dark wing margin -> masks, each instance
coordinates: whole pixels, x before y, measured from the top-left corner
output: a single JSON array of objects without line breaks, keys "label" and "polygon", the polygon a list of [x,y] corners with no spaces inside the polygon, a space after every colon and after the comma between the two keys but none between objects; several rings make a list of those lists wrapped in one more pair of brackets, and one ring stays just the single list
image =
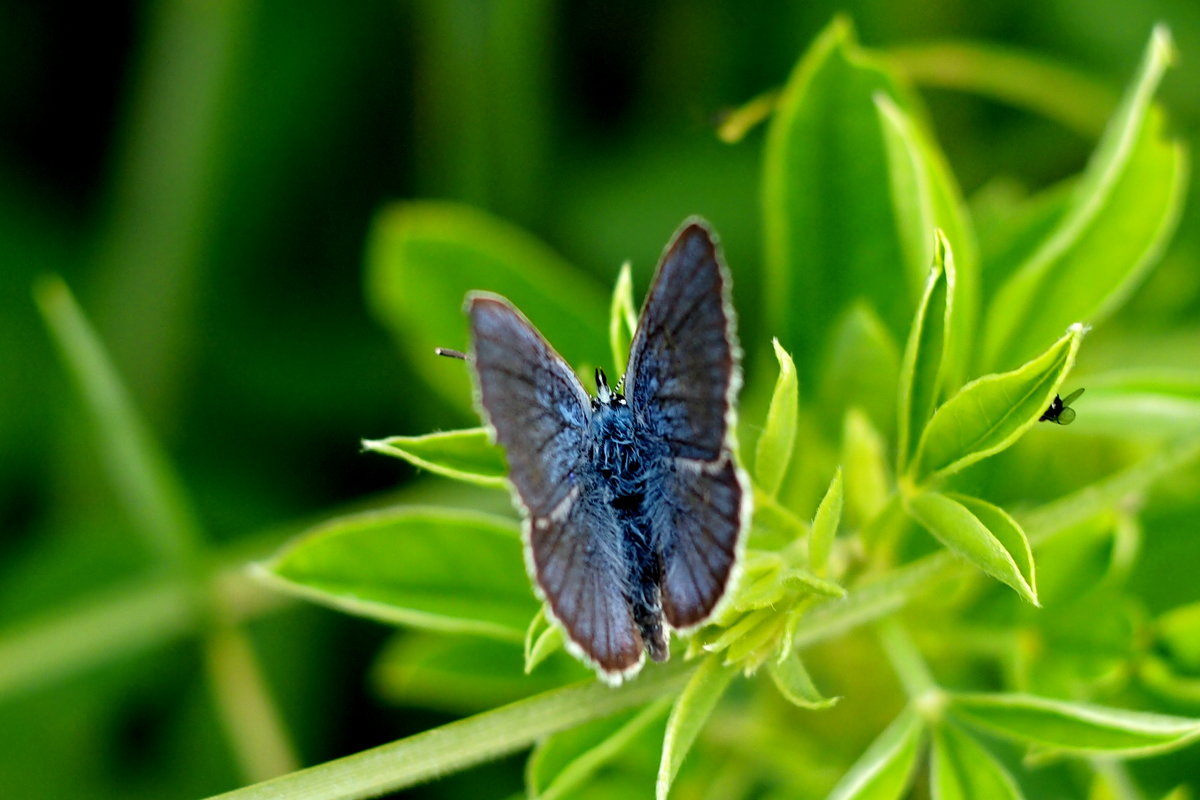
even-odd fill
[{"label": "dark wing margin", "polygon": [[667,621],[674,629],[687,629],[702,623],[711,615],[730,584],[738,553],[740,534],[748,521],[749,509],[744,500],[743,482],[731,454],[727,452],[715,463],[678,460],[674,471],[665,479],[663,494],[672,499],[657,504],[651,523],[665,565],[661,581],[663,613]]},{"label": "dark wing margin", "polygon": [[477,377],[480,406],[507,458],[512,482],[529,515],[549,516],[571,489],[573,474],[584,454],[584,440],[590,417],[590,399],[571,369],[524,316],[502,297],[479,293],[469,296],[467,306],[471,330],[471,362]]},{"label": "dark wing margin", "polygon": [[635,415],[643,429],[666,442],[672,456],[716,462],[725,448],[729,412],[740,378],[733,314],[728,297],[730,285],[713,236],[705,223],[692,219],[676,234],[664,254],[643,307],[631,347],[626,392]]},{"label": "dark wing margin", "polygon": [[644,661],[644,644],[627,599],[628,568],[618,543],[614,538],[617,522],[610,507],[581,499],[579,491],[572,491],[557,514],[545,517],[533,516],[528,521],[531,567],[553,615],[566,632],[570,644],[611,683],[616,683],[636,672]]}]

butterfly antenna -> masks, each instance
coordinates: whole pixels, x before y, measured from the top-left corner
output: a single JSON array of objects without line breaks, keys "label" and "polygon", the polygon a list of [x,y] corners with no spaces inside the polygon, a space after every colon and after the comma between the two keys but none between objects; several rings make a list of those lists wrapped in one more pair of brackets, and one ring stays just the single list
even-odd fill
[{"label": "butterfly antenna", "polygon": [[466,360],[467,356],[462,352],[447,348],[437,347],[439,348],[435,348],[435,353],[440,356],[461,360]]}]

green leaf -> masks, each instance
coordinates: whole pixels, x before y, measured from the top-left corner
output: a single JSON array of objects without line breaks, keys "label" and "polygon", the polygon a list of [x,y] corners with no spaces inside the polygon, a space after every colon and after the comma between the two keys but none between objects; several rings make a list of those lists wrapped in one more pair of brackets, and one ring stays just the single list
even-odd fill
[{"label": "green leaf", "polygon": [[1125,757],[1149,755],[1177,749],[1200,737],[1200,720],[1116,709],[1020,694],[963,694],[949,696],[949,709],[956,715],[993,732],[1032,746],[1071,753],[1117,755]]},{"label": "green leaf", "polygon": [[932,267],[910,331],[900,369],[898,407],[897,472],[902,474],[913,449],[939,398],[944,381],[944,361],[952,324],[956,278],[953,255],[949,243],[939,230]]},{"label": "green leaf", "polygon": [[991,576],[1011,587],[1024,599],[1034,605],[1038,604],[1032,556],[1026,536],[1016,521],[1001,509],[978,499],[961,497],[953,498],[931,490],[905,497],[905,505],[910,514],[945,545]]},{"label": "green leaf", "polygon": [[1200,373],[1177,370],[1149,370],[1137,369],[1092,376],[1087,379],[1087,394],[1081,405],[1077,405],[1076,430],[1082,433],[1127,437],[1134,439],[1173,437],[1200,432]]},{"label": "green leaf", "polygon": [[662,698],[640,710],[586,723],[576,728],[551,735],[536,746],[526,765],[526,783],[529,797],[539,800],[573,797],[601,768],[619,755],[666,714],[671,704],[671,698]]},{"label": "green leaf", "polygon": [[1176,663],[1190,670],[1200,671],[1200,601],[1171,609],[1160,616],[1154,623],[1155,636]]},{"label": "green leaf", "polygon": [[839,467],[818,507],[812,527],[809,543],[809,562],[812,569],[819,575],[824,574],[841,519],[843,504],[843,488],[842,471]]},{"label": "green leaf", "polygon": [[1160,25],[1153,33],[1137,77],[1102,138],[1084,175],[1075,188],[1072,202],[1053,233],[997,293],[989,310],[983,363],[997,368],[1027,359],[1068,324],[1080,320],[1095,324],[1121,306],[1157,259],[1176,226],[1182,204],[1187,173],[1186,153],[1182,144],[1169,138],[1163,111],[1152,102],[1162,76],[1175,57],[1168,30]]},{"label": "green leaf", "polygon": [[405,707],[417,707],[463,714],[489,709],[568,683],[584,679],[589,673],[585,667],[566,655],[560,656],[531,677],[522,672],[522,650],[511,642],[470,636],[454,636],[422,631],[405,631],[392,637],[372,666],[370,683],[377,694],[388,702]]},{"label": "green leaf", "polygon": [[362,440],[363,449],[403,459],[416,466],[446,477],[485,486],[506,488],[508,470],[502,449],[493,442],[485,427],[434,433],[419,436],[395,436],[380,440]]},{"label": "green leaf", "polygon": [[690,679],[673,706],[667,725],[656,785],[656,800],[666,800],[673,782],[689,750],[736,672],[735,668],[725,665],[719,654],[712,654],[705,658]]},{"label": "green leaf", "polygon": [[345,611],[389,623],[435,630],[470,633],[521,643],[529,620],[539,608],[525,574],[519,529],[516,521],[480,514],[444,509],[409,507],[395,510],[367,513],[335,520],[308,533],[261,567],[259,573],[284,591]]},{"label": "green leaf", "polygon": [[1073,325],[1069,331],[1042,354],[1012,372],[985,376],[969,383],[937,409],[925,429],[910,469],[910,475],[919,482],[944,477],[1007,448],[1036,423],[1051,402],[1062,381],[1072,368],[1084,331],[1081,325]]},{"label": "green leaf", "polygon": [[1024,800],[1019,787],[1004,767],[978,742],[969,734],[953,725],[941,725],[933,729],[931,767],[931,792],[934,800],[973,800],[980,798],[999,800]]},{"label": "green leaf", "polygon": [[887,466],[886,442],[863,413],[856,408],[851,408],[845,415],[841,461],[843,466],[845,486],[846,511],[852,525],[860,527],[872,519],[886,506],[891,489]]},{"label": "green leaf", "polygon": [[828,800],[897,800],[903,796],[913,774],[922,738],[924,722],[912,707],[904,710],[876,739],[838,783],[829,795]]},{"label": "green leaf", "polygon": [[900,352],[894,338],[874,312],[863,303],[855,303],[840,320],[835,330],[822,366],[818,388],[821,416],[835,424],[847,407],[856,406],[866,412],[874,428],[888,436],[896,421],[895,401],[900,365]]},{"label": "green leaf", "polygon": [[857,46],[847,19],[839,16],[822,32],[792,72],[768,130],[763,165],[763,193],[768,327],[779,332],[780,340],[796,358],[803,381],[812,379],[815,355],[825,351],[824,340],[836,317],[857,297],[877,309],[893,336],[904,331],[921,287],[927,262],[916,273],[910,272],[898,236],[898,223],[889,187],[888,159],[875,98],[880,92],[907,109],[913,102],[889,72]]},{"label": "green leaf", "polygon": [[577,368],[605,363],[607,357],[606,302],[604,289],[529,234],[473,208],[446,202],[417,201],[396,204],[383,210],[375,220],[368,245],[367,293],[373,311],[392,333],[399,348],[408,355],[414,370],[449,400],[473,413],[469,374],[462,363],[436,358],[434,347],[466,349],[467,325],[462,309],[467,291],[490,290],[507,297],[532,321],[561,355]]},{"label": "green leaf", "polygon": [[755,466],[756,483],[765,492],[773,497],[777,495],[782,484],[795,446],[798,410],[798,383],[794,363],[776,338],[772,342],[779,365],[779,373],[769,407],[763,430],[757,443]]},{"label": "green leaf", "polygon": [[531,621],[526,633],[524,643],[524,674],[530,674],[541,662],[554,653],[562,649],[564,645],[563,633],[560,627],[551,623],[547,617],[544,604]]},{"label": "green leaf", "polygon": [[627,260],[622,264],[614,289],[610,305],[609,324],[609,339],[615,371],[618,376],[623,376],[626,369],[630,346],[637,326],[637,314],[633,296],[631,265]]},{"label": "green leaf", "polygon": [[741,612],[771,607],[781,599],[786,590],[782,578],[786,565],[784,558],[775,552],[748,550],[742,555],[741,572],[735,595],[730,600],[729,607],[732,611]]},{"label": "green leaf", "polygon": [[820,710],[832,707],[839,701],[841,697],[825,697],[816,688],[807,670],[798,654],[792,653],[779,660],[772,660],[768,665],[768,672],[780,694],[790,702],[802,708],[813,710]]},{"label": "green leaf", "polygon": [[887,149],[893,202],[899,227],[898,232],[907,263],[907,272],[924,276],[932,262],[946,263],[943,253],[952,248],[958,257],[958,271],[948,267],[946,287],[950,300],[933,304],[939,311],[944,307],[944,348],[938,352],[938,369],[943,369],[955,385],[962,380],[972,343],[980,289],[978,248],[961,195],[946,161],[932,140],[909,115],[885,94],[877,94],[875,100]]},{"label": "green leaf", "polygon": [[971,200],[972,217],[979,235],[982,263],[988,266],[983,272],[983,297],[993,297],[998,289],[1042,244],[1059,224],[1070,204],[1075,181],[1067,179],[1029,196],[1010,179],[998,178],[977,192]]}]

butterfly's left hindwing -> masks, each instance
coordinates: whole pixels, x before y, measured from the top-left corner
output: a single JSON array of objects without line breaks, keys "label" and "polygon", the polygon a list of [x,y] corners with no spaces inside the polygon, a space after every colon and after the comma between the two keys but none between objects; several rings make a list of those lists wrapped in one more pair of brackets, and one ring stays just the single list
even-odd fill
[{"label": "butterfly's left hindwing", "polygon": [[633,673],[643,662],[643,644],[628,601],[629,569],[621,543],[621,531],[612,508],[599,499],[598,475],[586,456],[590,400],[570,368],[520,313],[502,298],[474,294],[467,305],[472,331],[472,361],[477,375],[481,406],[507,456],[512,483],[525,510],[529,568],[554,618],[563,626],[571,643],[610,681]]}]

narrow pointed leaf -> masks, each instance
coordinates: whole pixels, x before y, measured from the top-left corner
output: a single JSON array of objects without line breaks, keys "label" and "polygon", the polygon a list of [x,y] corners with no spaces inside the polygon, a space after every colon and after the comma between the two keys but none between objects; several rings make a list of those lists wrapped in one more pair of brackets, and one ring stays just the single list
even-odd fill
[{"label": "narrow pointed leaf", "polygon": [[668,720],[656,786],[656,800],[666,800],[673,782],[689,750],[736,672],[736,668],[724,665],[719,654],[711,654],[703,661],[693,674],[676,701]]},{"label": "narrow pointed leaf", "polygon": [[[1011,587],[1024,599],[1034,605],[1038,605],[1029,546],[1024,534],[1014,520],[998,508],[977,500],[971,500],[971,509],[957,500],[934,491],[927,491],[905,498],[905,504],[910,514],[946,546],[988,574]],[[984,520],[972,512],[972,508],[981,510]],[[990,523],[998,533],[989,528]]]},{"label": "narrow pointed leaf", "polygon": [[903,711],[873,743],[838,783],[830,794],[827,800],[898,800],[903,797],[912,777],[920,748],[924,726],[921,717],[911,707]]},{"label": "narrow pointed leaf", "polygon": [[945,287],[951,302],[942,304],[946,326],[944,359],[946,372],[956,384],[961,381],[974,335],[980,285],[978,247],[961,195],[946,161],[931,138],[911,116],[885,94],[877,94],[875,100],[887,149],[892,195],[908,272],[924,275],[930,263],[940,260],[938,252],[952,248],[958,259],[959,273],[949,272]]},{"label": "narrow pointed leaf", "polygon": [[809,559],[811,568],[819,575],[824,574],[841,519],[843,504],[843,488],[842,471],[839,467],[826,493],[818,507],[811,530],[809,545]]},{"label": "narrow pointed leaf", "polygon": [[620,269],[611,300],[609,320],[609,338],[616,375],[621,377],[625,373],[630,346],[636,327],[637,314],[633,296],[631,265],[627,260]]},{"label": "narrow pointed leaf", "polygon": [[1200,720],[1104,707],[1020,694],[964,694],[951,696],[949,708],[956,716],[994,732],[1034,747],[1071,753],[1134,756],[1150,755],[1180,748],[1200,737]]},{"label": "narrow pointed leaf", "polygon": [[1170,33],[1161,25],[1153,33],[1138,74],[1109,125],[1075,191],[1073,200],[1054,232],[998,292],[989,310],[984,356],[986,365],[1003,368],[1031,356],[1060,329],[1077,319],[1095,324],[1121,306],[1157,259],[1176,226],[1188,177],[1185,147],[1169,135],[1163,111],[1152,102],[1164,73],[1175,57]]},{"label": "narrow pointed leaf", "polygon": [[462,308],[467,291],[482,289],[501,293],[521,309],[571,365],[604,365],[608,358],[606,321],[608,305],[604,288],[528,233],[471,207],[445,202],[413,201],[388,206],[375,219],[368,244],[366,289],[373,312],[392,333],[398,347],[407,355],[415,372],[468,413],[474,413],[469,373],[463,364],[434,356],[434,347],[467,348],[467,327]]},{"label": "narrow pointed leaf", "polygon": [[1004,767],[978,742],[969,734],[952,725],[941,725],[933,730],[930,785],[933,800],[975,800],[982,797],[991,800],[1024,800],[1018,785]]},{"label": "narrow pointed leaf", "polygon": [[454,431],[440,432],[417,436],[396,436],[378,440],[363,440],[362,445],[366,450],[403,459],[418,467],[450,478],[480,485],[502,488],[507,487],[507,466],[501,449],[492,440],[484,427]]},{"label": "narrow pointed leaf", "polygon": [[524,649],[524,674],[530,674],[541,662],[554,653],[562,649],[564,644],[562,630],[559,626],[551,624],[545,613],[545,607],[541,606],[531,622],[525,634]]},{"label": "narrow pointed leaf", "polygon": [[956,277],[953,256],[948,242],[938,230],[934,261],[911,328],[901,364],[899,376],[897,470],[902,473],[926,423],[932,414],[942,388],[944,376],[943,366],[953,313],[953,300]]},{"label": "narrow pointed leaf", "polygon": [[856,408],[851,408],[846,414],[843,430],[842,469],[844,470],[846,515],[852,525],[859,527],[874,518],[886,505],[891,491],[891,483],[888,476],[888,460],[886,452],[886,442],[864,414]]},{"label": "narrow pointed leaf", "polygon": [[839,697],[824,697],[815,686],[807,670],[798,654],[792,653],[782,660],[770,662],[768,666],[769,675],[782,696],[790,702],[802,708],[813,710],[822,710],[833,706],[839,701]]},{"label": "narrow pointed leaf", "polygon": [[283,590],[335,608],[388,623],[429,629],[477,634],[521,643],[529,620],[539,608],[524,572],[521,540],[517,522],[499,517],[445,509],[411,507],[402,509],[368,513],[336,520],[302,537],[260,567],[259,574]]},{"label": "narrow pointed leaf", "polygon": [[662,698],[642,709],[587,723],[577,728],[552,735],[538,744],[531,755],[526,767],[526,783],[529,796],[538,800],[552,800],[572,797],[603,767],[617,757],[645,732],[663,719],[671,705],[671,698]]},{"label": "narrow pointed leaf", "polygon": [[777,495],[785,476],[795,446],[798,409],[798,384],[795,367],[791,357],[775,338],[772,343],[779,366],[779,373],[769,407],[764,427],[756,447],[755,474],[757,485],[771,496]]},{"label": "narrow pointed leaf", "polygon": [[1012,372],[985,376],[969,383],[937,409],[925,429],[910,469],[910,475],[919,481],[943,477],[1007,448],[1037,422],[1052,400],[1062,381],[1072,368],[1084,331],[1081,325],[1073,325],[1070,330],[1041,355]]}]

